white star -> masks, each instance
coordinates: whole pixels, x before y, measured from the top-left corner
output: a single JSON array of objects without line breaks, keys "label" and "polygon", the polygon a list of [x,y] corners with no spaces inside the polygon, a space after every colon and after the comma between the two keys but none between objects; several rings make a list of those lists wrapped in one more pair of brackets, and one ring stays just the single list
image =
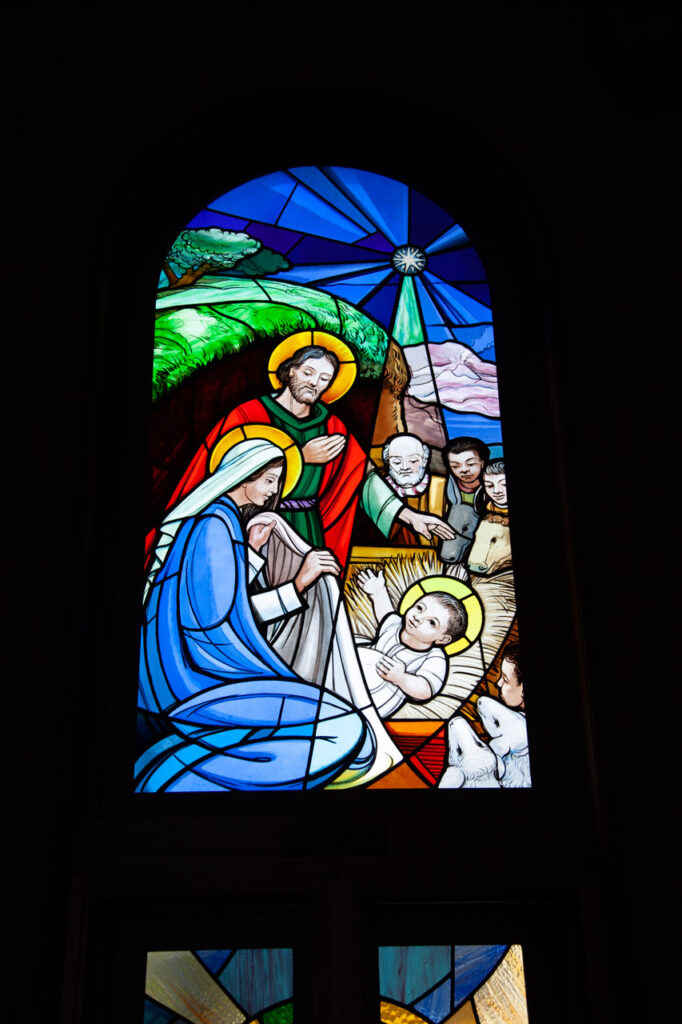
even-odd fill
[{"label": "white star", "polygon": [[393,255],[392,260],[394,268],[402,274],[411,275],[418,273],[423,270],[426,265],[426,256],[419,248],[407,245],[397,248]]}]

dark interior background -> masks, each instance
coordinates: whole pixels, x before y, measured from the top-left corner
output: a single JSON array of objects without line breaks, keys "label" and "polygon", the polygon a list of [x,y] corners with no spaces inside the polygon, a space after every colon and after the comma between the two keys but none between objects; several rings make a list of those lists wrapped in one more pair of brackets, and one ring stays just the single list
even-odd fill
[{"label": "dark interior background", "polygon": [[[16,863],[6,878],[18,964],[9,986],[28,1020],[108,1019],[106,956],[118,965],[128,933],[163,935],[163,923],[191,911],[206,920],[263,914],[268,901],[296,906],[296,931],[331,995],[330,1020],[349,1020],[371,980],[338,981],[338,964],[352,973],[360,946],[398,915],[411,935],[439,916],[424,902],[481,903],[479,922],[509,903],[516,932],[535,945],[530,972],[540,993],[546,963],[559,948],[556,984],[574,990],[574,1019],[604,1020],[656,1009],[673,959],[667,934],[679,869],[673,841],[678,791],[676,573],[676,389],[673,350],[677,304],[676,58],[680,23],[670,4],[642,14],[615,3],[593,11],[571,3],[550,8],[525,3],[463,16],[455,10],[435,20],[414,9],[406,23],[366,27],[367,12],[330,11],[313,26],[298,12],[236,16],[224,23],[169,26],[145,39],[122,17],[102,29],[74,23],[12,24],[5,103],[5,307],[11,314],[6,338],[7,488],[6,588],[6,843]],[[533,640],[537,801],[473,802],[417,803],[407,793],[375,805],[360,801],[221,805],[156,805],[143,813],[126,797],[130,713],[137,634],[129,587],[138,585],[145,516],[145,409],[155,268],[176,231],[204,201],[242,180],[293,161],[299,144],[300,162],[351,163],[408,179],[446,208],[453,182],[468,182],[467,210],[479,229],[510,337],[516,338],[532,287],[543,299],[520,347],[523,367],[501,352],[502,387],[515,391],[507,434],[521,446],[509,454],[523,575],[521,626]],[[522,225],[517,264],[501,274],[512,227]],[[491,195],[506,242],[495,251],[485,197]],[[554,610],[541,616],[547,578]],[[564,546],[532,552],[536,540]],[[321,1019],[311,996],[307,1019]]]}]

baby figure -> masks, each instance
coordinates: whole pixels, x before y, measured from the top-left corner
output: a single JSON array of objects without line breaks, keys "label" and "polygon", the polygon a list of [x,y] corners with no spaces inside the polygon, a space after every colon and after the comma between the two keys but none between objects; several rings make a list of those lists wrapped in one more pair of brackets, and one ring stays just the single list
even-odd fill
[{"label": "baby figure", "polygon": [[406,702],[421,703],[430,699],[441,690],[447,677],[448,661],[442,648],[460,638],[466,630],[467,616],[461,602],[446,592],[435,592],[424,595],[402,616],[396,613],[389,597],[383,573],[365,569],[356,576],[356,584],[370,599],[379,627],[373,642],[360,646],[358,653],[373,702],[382,718],[390,717]]}]

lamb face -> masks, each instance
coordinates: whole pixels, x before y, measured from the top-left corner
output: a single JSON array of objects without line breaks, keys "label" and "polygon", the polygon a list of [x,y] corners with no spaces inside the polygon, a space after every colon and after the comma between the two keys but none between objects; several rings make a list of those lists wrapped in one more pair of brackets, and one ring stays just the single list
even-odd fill
[{"label": "lamb face", "polygon": [[441,788],[499,788],[500,784],[497,775],[499,761],[494,752],[478,736],[463,716],[455,716],[448,724],[448,760],[449,766],[440,782]]},{"label": "lamb face", "polygon": [[505,771],[502,777],[502,787],[507,788],[530,788],[531,782],[526,720],[523,713],[512,710],[499,701],[483,696],[477,701],[477,708],[480,719],[491,738],[490,747],[504,761]]},{"label": "lamb face", "polygon": [[490,697],[481,696],[477,703],[477,711],[480,719],[486,731],[491,738],[490,747],[499,755],[503,757],[511,752],[520,753],[528,748],[526,717],[523,713],[509,708],[501,702]]}]

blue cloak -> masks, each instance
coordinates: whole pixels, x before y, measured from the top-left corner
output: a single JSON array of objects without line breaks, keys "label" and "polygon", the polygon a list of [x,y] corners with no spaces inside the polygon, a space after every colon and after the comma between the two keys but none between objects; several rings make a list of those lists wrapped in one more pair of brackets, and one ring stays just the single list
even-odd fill
[{"label": "blue cloak", "polygon": [[141,709],[162,717],[165,735],[142,754],[136,766],[136,791],[260,790],[312,788],[331,780],[345,768],[369,767],[374,757],[374,736],[362,716],[340,697],[303,681],[271,650],[256,624],[248,597],[248,568],[244,533],[237,506],[224,496],[181,525],[149,592],[142,631],[138,704]]}]

